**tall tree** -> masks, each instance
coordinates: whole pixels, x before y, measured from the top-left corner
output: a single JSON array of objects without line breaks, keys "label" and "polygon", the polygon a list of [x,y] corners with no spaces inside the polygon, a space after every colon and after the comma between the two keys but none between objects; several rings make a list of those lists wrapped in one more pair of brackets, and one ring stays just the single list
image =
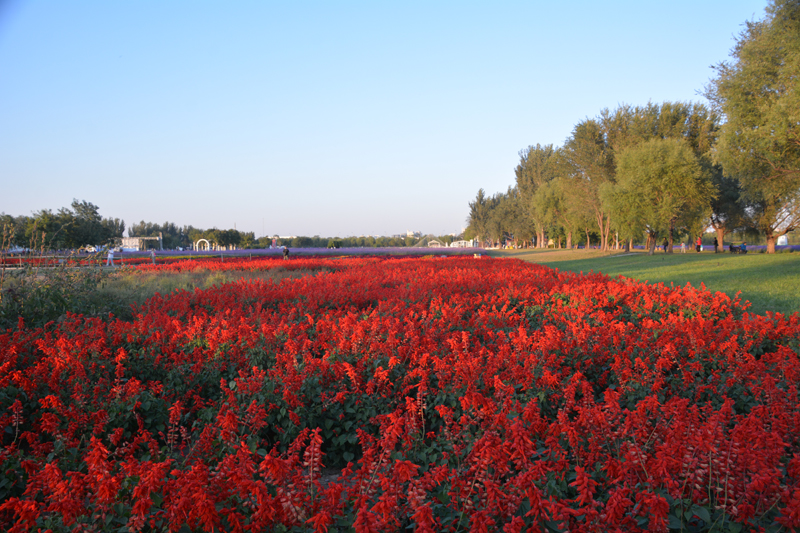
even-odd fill
[{"label": "tall tree", "polygon": [[602,250],[607,250],[611,223],[610,214],[600,198],[600,190],[603,185],[614,180],[613,160],[610,146],[607,141],[606,132],[599,121],[591,119],[587,119],[579,123],[574,129],[564,148],[566,158],[571,168],[572,185],[580,196],[584,205],[583,209],[593,217],[595,223],[599,230]]},{"label": "tall tree", "polygon": [[[105,244],[111,237],[103,223],[98,206],[84,200],[80,201],[74,199],[71,205],[72,209],[71,215],[73,220],[68,232],[69,240],[68,246],[77,247],[85,245],[96,245]],[[65,213],[66,218],[70,216]]]},{"label": "tall tree", "polygon": [[489,208],[488,220],[486,225],[488,237],[491,241],[492,246],[500,246],[505,240],[513,238],[513,229],[516,223],[515,219],[517,215],[515,197],[514,192],[510,186],[507,193],[496,193],[487,204]]},{"label": "tall tree", "polygon": [[107,234],[107,238],[112,239],[122,238],[124,234],[125,228],[125,224],[124,220],[117,218],[102,218],[102,224],[105,229],[105,233]]},{"label": "tall tree", "polygon": [[800,227],[800,3],[796,0],[769,0],[764,20],[747,22],[731,54],[732,60],[715,66],[716,76],[707,90],[707,97],[717,104],[728,120],[722,125],[715,156],[729,175],[740,180],[743,197],[747,203],[749,216],[757,229],[766,237],[768,253],[775,253],[776,238]]},{"label": "tall tree", "polygon": [[744,228],[748,221],[747,215],[741,199],[741,188],[738,180],[725,176],[720,172],[714,171],[711,176],[719,195],[711,203],[711,212],[708,223],[715,230],[717,242],[717,251],[724,251],[724,239],[726,235],[736,230]]},{"label": "tall tree", "polygon": [[468,219],[468,227],[474,232],[480,244],[484,244],[488,237],[488,225],[490,217],[490,213],[494,203],[491,199],[487,197],[485,191],[481,188],[478,192],[474,201],[469,203],[470,211]]},{"label": "tall tree", "polygon": [[546,247],[545,230],[548,217],[547,206],[535,200],[536,193],[542,187],[557,176],[559,172],[559,162],[558,155],[552,144],[543,146],[539,144],[520,151],[520,162],[515,170],[517,188],[521,196],[522,201],[528,208],[528,216],[535,226],[537,241],[537,247]]}]

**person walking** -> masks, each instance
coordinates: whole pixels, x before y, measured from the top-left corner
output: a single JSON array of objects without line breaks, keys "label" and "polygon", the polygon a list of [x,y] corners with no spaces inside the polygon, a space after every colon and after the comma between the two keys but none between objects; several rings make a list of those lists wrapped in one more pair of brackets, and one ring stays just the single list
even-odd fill
[{"label": "person walking", "polygon": [[662,247],[665,254],[667,252],[668,242],[667,238],[665,237],[662,243]]},{"label": "person walking", "polygon": [[718,245],[718,241],[716,237],[714,239],[714,249],[715,253],[718,253],[719,251]]},{"label": "person walking", "polygon": [[284,246],[283,249],[283,258],[284,260],[288,260],[289,256],[289,252],[290,254],[288,247]]},{"label": "person walking", "polygon": [[700,253],[702,246],[702,238],[699,236],[698,235],[696,242],[696,252]]},{"label": "person walking", "polygon": [[107,262],[106,266],[114,266],[114,253],[113,248],[109,248],[107,254]]},{"label": "person walking", "polygon": [[150,254],[152,264],[156,264],[156,254],[154,249],[151,249]]},{"label": "person walking", "polygon": [[681,242],[681,253],[686,253],[686,244],[685,242]]}]

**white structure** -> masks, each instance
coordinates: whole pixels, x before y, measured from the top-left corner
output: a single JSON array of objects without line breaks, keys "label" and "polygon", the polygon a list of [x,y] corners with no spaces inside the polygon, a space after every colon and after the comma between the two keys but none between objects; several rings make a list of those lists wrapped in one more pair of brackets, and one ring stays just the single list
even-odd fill
[{"label": "white structure", "polygon": [[146,249],[144,241],[151,240],[155,240],[159,242],[159,249],[163,250],[163,239],[161,231],[158,237],[124,237],[120,240],[122,241],[121,246],[122,251],[141,251]]},{"label": "white structure", "polygon": [[122,240],[121,247],[122,251],[139,251],[143,245],[142,241],[138,238],[134,237],[124,237],[120,240]]},{"label": "white structure", "polygon": [[433,248],[440,248],[444,247],[443,243],[435,239],[431,239],[428,243],[428,247]]},{"label": "white structure", "polygon": [[451,247],[458,248],[465,248],[472,247],[474,246],[472,241],[460,240],[459,241],[455,241],[451,242],[449,246]]},{"label": "white structure", "polygon": [[784,246],[788,245],[788,237],[787,235],[783,235],[777,238],[777,245],[782,246]]}]

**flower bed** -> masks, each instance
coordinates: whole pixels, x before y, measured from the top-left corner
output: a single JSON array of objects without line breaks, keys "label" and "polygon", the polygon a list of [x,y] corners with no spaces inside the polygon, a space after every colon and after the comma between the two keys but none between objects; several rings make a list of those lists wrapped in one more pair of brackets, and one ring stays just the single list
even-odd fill
[{"label": "flower bed", "polygon": [[307,531],[395,531],[413,527],[417,531],[624,531],[793,529],[800,525],[800,407],[798,399],[800,317],[752,316],[740,301],[701,289],[654,286],[592,274],[580,276],[514,260],[368,258],[313,261],[331,266],[326,273],[274,283],[256,280],[155,297],[139,308],[132,322],[73,317],[43,329],[18,328],[0,336],[0,425],[6,430],[0,457],[0,526],[5,530],[73,530],[85,523],[102,530]]}]

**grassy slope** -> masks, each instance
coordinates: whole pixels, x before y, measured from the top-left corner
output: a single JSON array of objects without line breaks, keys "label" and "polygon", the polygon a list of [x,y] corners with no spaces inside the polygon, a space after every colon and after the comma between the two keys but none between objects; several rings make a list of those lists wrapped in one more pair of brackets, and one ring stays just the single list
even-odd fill
[{"label": "grassy slope", "polygon": [[688,283],[698,288],[702,282],[712,292],[720,291],[733,296],[739,291],[743,299],[751,302],[750,311],[762,314],[766,311],[775,311],[788,314],[800,311],[800,253],[768,255],[759,253],[743,255],[704,253],[669,254],[659,253],[651,257],[643,253],[624,255],[587,251],[491,251],[493,257],[514,257],[560,269],[577,272],[599,271],[612,276],[620,275],[653,283],[673,284],[682,286]]}]

